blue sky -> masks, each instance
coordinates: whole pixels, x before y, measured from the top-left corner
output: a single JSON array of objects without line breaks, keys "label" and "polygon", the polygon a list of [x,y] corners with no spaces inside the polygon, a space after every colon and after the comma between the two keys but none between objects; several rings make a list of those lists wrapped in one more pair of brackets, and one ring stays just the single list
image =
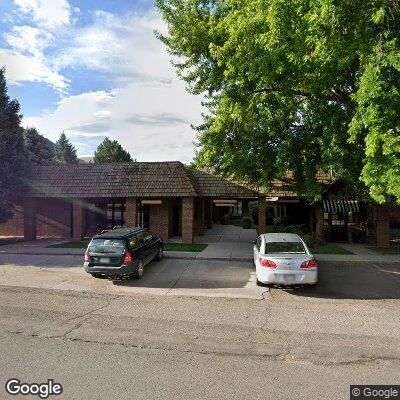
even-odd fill
[{"label": "blue sky", "polygon": [[92,155],[96,147],[106,136],[118,140],[138,161],[177,160],[188,162],[193,158],[195,134],[189,125],[201,123],[201,99],[186,93],[184,83],[177,78],[165,48],[154,36],[154,30],[165,32],[165,25],[150,0],[2,0],[0,4],[0,65],[5,65],[10,95],[20,102],[24,126],[34,126],[47,137],[55,141],[63,130],[77,148],[79,156]]}]

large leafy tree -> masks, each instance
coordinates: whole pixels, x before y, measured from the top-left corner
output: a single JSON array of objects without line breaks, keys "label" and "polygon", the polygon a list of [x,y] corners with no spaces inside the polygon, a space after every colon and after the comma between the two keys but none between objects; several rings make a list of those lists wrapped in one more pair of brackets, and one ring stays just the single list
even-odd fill
[{"label": "large leafy tree", "polygon": [[192,93],[205,95],[208,111],[204,118],[204,124],[198,127],[199,150],[196,159],[198,166],[214,166],[216,171],[257,184],[267,185],[272,179],[284,177],[289,170],[294,172],[294,188],[310,199],[319,199],[322,189],[315,177],[318,170],[334,170],[337,175],[354,184],[361,181],[369,187],[370,193],[378,202],[394,197],[400,202],[400,11],[398,0],[208,0],[156,0],[157,5],[168,25],[168,35],[159,35],[174,57],[179,76],[186,80]]},{"label": "large leafy tree", "polygon": [[5,71],[3,67],[0,71],[0,222],[4,222],[12,216],[9,204],[7,200],[11,199],[20,193],[21,180],[19,179],[23,173],[25,165],[25,154],[22,134],[23,130],[20,125],[21,117],[19,113],[20,108],[18,102],[10,99],[7,93],[7,87],[5,77]]},{"label": "large leafy tree", "polygon": [[55,144],[48,139],[41,135],[39,133],[35,128],[28,128],[24,130],[24,139],[25,147],[27,151],[29,159],[32,163],[37,164],[45,165],[54,164],[55,152]]},{"label": "large leafy tree", "polygon": [[70,142],[63,131],[60,136],[55,145],[55,162],[58,164],[77,164],[78,162],[77,153],[75,148]]},{"label": "large leafy tree", "polygon": [[95,151],[93,161],[95,164],[108,163],[129,162],[133,162],[132,158],[128,152],[115,140],[111,141],[107,136],[99,145]]}]

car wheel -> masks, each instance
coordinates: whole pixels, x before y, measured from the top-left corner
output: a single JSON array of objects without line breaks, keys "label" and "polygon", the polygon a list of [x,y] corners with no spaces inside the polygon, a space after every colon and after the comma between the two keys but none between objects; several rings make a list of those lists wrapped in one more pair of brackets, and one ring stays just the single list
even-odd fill
[{"label": "car wheel", "polygon": [[159,251],[155,259],[156,261],[160,261],[163,257],[163,249],[164,248],[160,247]]},{"label": "car wheel", "polygon": [[136,272],[136,279],[141,279],[143,277],[144,273],[144,264],[142,260],[139,260]]},{"label": "car wheel", "polygon": [[256,277],[256,282],[257,286],[264,286],[263,282],[262,284]]},{"label": "car wheel", "polygon": [[308,287],[312,288],[316,288],[317,287],[317,283],[313,283],[315,284],[309,284]]}]

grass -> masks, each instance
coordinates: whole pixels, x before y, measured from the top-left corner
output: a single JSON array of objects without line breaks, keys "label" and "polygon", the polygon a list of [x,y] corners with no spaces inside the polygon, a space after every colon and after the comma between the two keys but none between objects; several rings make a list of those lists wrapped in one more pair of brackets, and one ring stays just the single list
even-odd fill
[{"label": "grass", "polygon": [[[195,252],[199,252],[203,250],[207,247],[207,244],[193,244],[171,243],[164,243],[164,251],[182,251]],[[80,242],[74,242],[74,241],[57,244],[48,247],[61,248],[82,248],[82,249],[87,247],[89,242],[88,239]]]},{"label": "grass", "polygon": [[312,246],[310,247],[310,251],[314,254],[335,254],[350,255],[355,254],[343,248],[338,245],[334,244],[324,244],[322,245],[318,245]]},{"label": "grass", "polygon": [[87,248],[89,241],[90,240],[84,240],[80,242],[73,241],[56,244],[48,246],[48,247],[57,248]]},{"label": "grass", "polygon": [[0,245],[5,245],[12,244],[24,241],[24,239],[23,238],[15,237],[10,237],[8,238],[0,238]]},{"label": "grass", "polygon": [[369,250],[376,252],[382,255],[389,255],[396,254],[400,254],[400,244],[391,244],[390,247],[385,248],[373,247],[368,247]]},{"label": "grass", "polygon": [[172,243],[164,243],[164,250],[167,251],[180,251],[195,252],[199,252],[203,250],[207,247],[207,244],[202,244],[196,243],[192,244]]}]

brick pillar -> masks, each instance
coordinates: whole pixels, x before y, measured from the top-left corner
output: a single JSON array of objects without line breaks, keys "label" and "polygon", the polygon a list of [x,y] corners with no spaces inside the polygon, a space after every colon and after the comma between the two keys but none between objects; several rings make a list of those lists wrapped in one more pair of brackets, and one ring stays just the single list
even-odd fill
[{"label": "brick pillar", "polygon": [[200,235],[204,235],[205,225],[205,198],[203,197],[199,199],[198,218],[198,234]]},{"label": "brick pillar", "polygon": [[325,242],[324,229],[324,213],[323,209],[319,208],[318,207],[315,211],[316,215],[316,228],[315,235],[317,243],[323,243]]},{"label": "brick pillar", "polygon": [[183,197],[182,200],[182,243],[189,243],[189,244],[194,242],[194,197]]},{"label": "brick pillar", "polygon": [[206,210],[205,208],[206,216],[206,225],[207,229],[211,229],[212,227],[212,219],[213,205],[212,198],[207,198],[206,201]]},{"label": "brick pillar", "polygon": [[37,239],[37,223],[36,219],[37,207],[36,200],[32,198],[27,198],[24,200],[23,207],[24,233],[24,239],[30,241]]},{"label": "brick pillar", "polygon": [[150,205],[150,232],[164,239],[167,239],[171,230],[169,225],[170,219],[169,214],[170,216],[170,205],[168,199],[163,199],[161,204]]},{"label": "brick pillar", "polygon": [[249,200],[247,199],[243,200],[242,201],[242,217],[246,216],[246,217],[250,215],[249,208]]},{"label": "brick pillar", "polygon": [[262,234],[267,232],[266,225],[266,200],[264,196],[258,198],[258,234]]},{"label": "brick pillar", "polygon": [[388,208],[384,205],[378,205],[375,209],[375,218],[374,222],[375,226],[376,242],[376,247],[390,247],[390,236],[389,221],[389,217]]},{"label": "brick pillar", "polygon": [[133,228],[138,226],[138,205],[137,198],[126,198],[125,207],[125,218],[124,216],[125,221],[124,226],[126,227]]},{"label": "brick pillar", "polygon": [[72,239],[75,241],[79,241],[83,240],[84,234],[84,211],[82,201],[78,200],[73,200],[72,207]]}]

